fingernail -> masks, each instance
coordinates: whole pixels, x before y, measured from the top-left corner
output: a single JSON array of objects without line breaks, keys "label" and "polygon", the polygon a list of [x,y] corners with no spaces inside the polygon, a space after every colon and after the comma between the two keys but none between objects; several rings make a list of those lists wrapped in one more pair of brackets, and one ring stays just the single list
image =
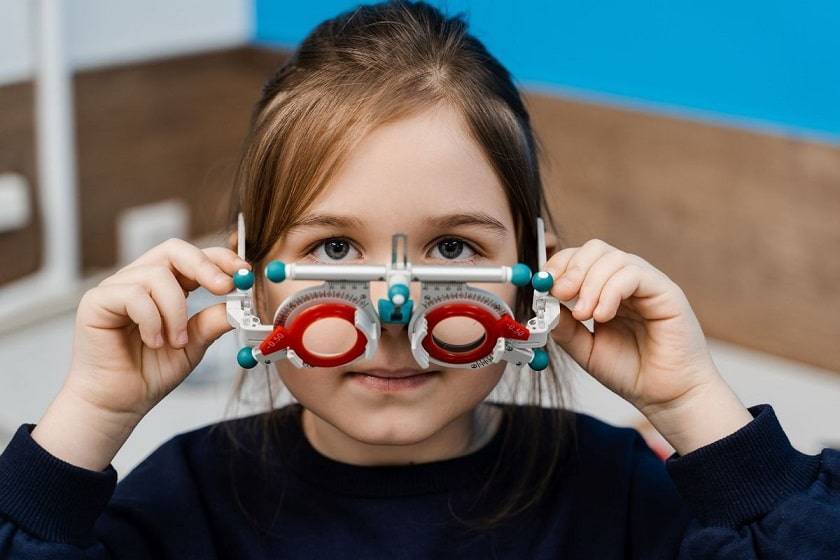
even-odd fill
[{"label": "fingernail", "polygon": [[585,300],[579,299],[574,307],[574,311],[578,311],[582,310],[585,306]]},{"label": "fingernail", "polygon": [[220,273],[216,275],[215,280],[217,283],[226,282],[231,280],[231,277]]},{"label": "fingernail", "polygon": [[181,332],[180,332],[176,340],[177,344],[181,346],[185,345],[188,341],[188,336],[187,331],[183,331]]}]

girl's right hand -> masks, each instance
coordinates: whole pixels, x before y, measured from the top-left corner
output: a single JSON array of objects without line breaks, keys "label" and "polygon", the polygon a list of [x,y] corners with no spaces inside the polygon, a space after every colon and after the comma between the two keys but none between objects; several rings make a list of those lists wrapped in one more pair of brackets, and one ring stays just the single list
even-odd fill
[{"label": "girl's right hand", "polygon": [[33,439],[54,456],[81,467],[96,470],[105,468],[142,418],[195,368],[212,342],[232,328],[227,319],[225,302],[207,307],[189,319],[185,297],[200,286],[217,295],[225,295],[233,289],[232,277],[238,269],[252,267],[229,248],[217,247],[200,249],[181,239],[171,239],[158,245],[84,294],[77,309],[71,368],[63,387],[31,433]]},{"label": "girl's right hand", "polygon": [[199,248],[181,239],[174,238],[158,245],[84,294],[77,311],[71,370],[64,387],[96,408],[113,413],[143,416],[182,381],[197,365],[212,342],[233,327],[227,322],[225,302],[205,308],[191,318],[187,316],[186,296],[200,286],[217,295],[224,295],[233,289],[232,276],[239,268],[252,268],[234,252],[222,247]]}]

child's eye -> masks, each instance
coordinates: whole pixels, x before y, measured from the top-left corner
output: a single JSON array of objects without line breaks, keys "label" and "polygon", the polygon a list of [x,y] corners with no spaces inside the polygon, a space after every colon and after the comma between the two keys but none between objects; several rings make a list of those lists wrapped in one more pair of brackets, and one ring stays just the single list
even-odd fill
[{"label": "child's eye", "polygon": [[446,260],[453,260],[457,258],[462,254],[465,247],[468,248],[471,253],[467,258],[477,256],[477,251],[468,243],[461,239],[453,237],[449,237],[438,240],[433,247],[439,249],[443,259]]},{"label": "child's eye", "polygon": [[344,258],[351,250],[355,250],[352,246],[349,241],[343,238],[331,238],[318,241],[310,250],[307,254],[314,255],[319,262],[330,264],[336,261],[350,260]]},{"label": "child's eye", "polygon": [[[358,252],[346,238],[328,238],[320,240],[307,251],[307,256],[313,256],[317,262],[328,264],[352,260],[345,257],[352,251]],[[459,238],[451,237],[439,239],[432,248],[439,250],[441,260],[457,260],[462,254],[466,247],[471,253],[460,260],[467,260],[479,255],[471,244]]]}]

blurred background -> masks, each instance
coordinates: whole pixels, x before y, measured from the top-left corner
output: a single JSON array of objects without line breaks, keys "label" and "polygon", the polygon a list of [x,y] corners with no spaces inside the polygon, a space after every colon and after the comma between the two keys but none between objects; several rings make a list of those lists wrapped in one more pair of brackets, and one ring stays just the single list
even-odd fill
[{"label": "blurred background", "polygon": [[[523,89],[543,148],[546,186],[567,246],[597,237],[646,259],[683,287],[707,335],[716,364],[747,406],[770,401],[796,447],[807,452],[840,445],[840,100],[840,8],[835,2],[682,2],[455,0],[431,2],[450,13],[466,12],[473,33],[509,68]],[[358,3],[345,1],[292,2],[259,0],[0,0],[0,449],[21,422],[36,423],[61,386],[69,364],[76,305],[82,293],[157,243],[176,235],[203,246],[224,244],[228,233],[221,230],[236,157],[262,83],[314,25]],[[232,403],[236,345],[230,334],[213,345],[196,371],[145,418],[113,462],[121,476],[171,435],[234,415],[249,414],[271,406],[264,374],[249,377],[243,402]],[[566,373],[572,407],[616,424],[638,427],[661,452],[667,452],[632,407],[576,369]],[[220,299],[200,290],[187,298],[192,313]],[[290,398],[281,391],[275,406]]]}]

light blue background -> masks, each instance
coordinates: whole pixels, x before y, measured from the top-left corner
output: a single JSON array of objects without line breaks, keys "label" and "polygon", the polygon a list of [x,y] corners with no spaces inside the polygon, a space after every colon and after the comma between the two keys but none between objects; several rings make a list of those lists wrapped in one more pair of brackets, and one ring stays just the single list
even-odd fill
[{"label": "light blue background", "polygon": [[[545,1],[483,0],[431,1],[448,13],[467,12],[471,31],[507,66],[522,86],[590,100],[798,135],[818,136],[840,142],[840,1],[709,0],[699,1],[571,0]],[[255,42],[292,48],[319,22],[359,3],[344,0],[322,0],[307,3],[272,0],[255,0]]]}]

